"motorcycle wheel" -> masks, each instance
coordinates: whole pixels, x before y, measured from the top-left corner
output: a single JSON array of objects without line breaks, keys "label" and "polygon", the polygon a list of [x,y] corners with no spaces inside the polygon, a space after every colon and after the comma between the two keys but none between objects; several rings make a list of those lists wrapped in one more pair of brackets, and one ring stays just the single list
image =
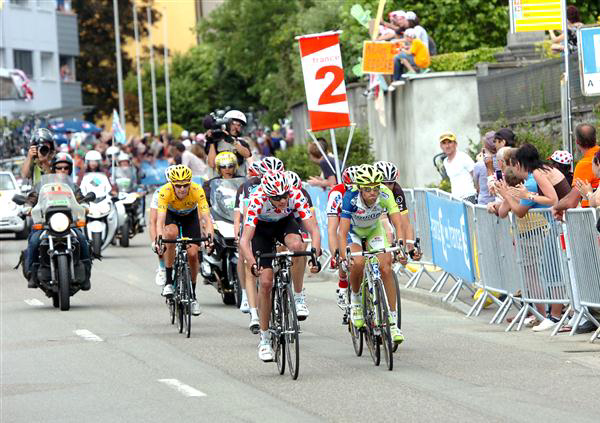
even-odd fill
[{"label": "motorcycle wheel", "polygon": [[129,234],[130,228],[129,221],[125,221],[121,227],[120,231],[121,231],[119,242],[120,246],[125,248],[129,247]]},{"label": "motorcycle wheel", "polygon": [[233,275],[233,279],[234,281],[233,285],[235,297],[235,304],[238,309],[240,308],[242,300],[242,289],[240,281],[239,276],[237,273],[237,266],[235,266],[233,262],[230,262],[230,274]]},{"label": "motorcycle wheel", "polygon": [[58,285],[59,291],[58,293],[60,309],[62,311],[66,311],[70,309],[70,271],[68,259],[67,255],[59,255],[57,258],[58,270]]},{"label": "motorcycle wheel", "polygon": [[95,256],[97,257],[101,255],[102,245],[102,234],[98,232],[93,232],[92,235],[92,250]]}]

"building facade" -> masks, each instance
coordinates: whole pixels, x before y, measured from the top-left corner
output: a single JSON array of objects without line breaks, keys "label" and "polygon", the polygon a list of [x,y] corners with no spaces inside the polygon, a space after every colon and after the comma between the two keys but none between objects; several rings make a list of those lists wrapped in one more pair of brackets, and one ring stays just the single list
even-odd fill
[{"label": "building facade", "polygon": [[22,115],[35,114],[50,115],[50,117],[80,117],[83,111],[81,83],[77,80],[75,62],[79,54],[79,44],[77,15],[71,12],[68,1],[62,0],[0,0],[0,68],[16,68],[21,70],[28,76],[34,95],[32,101],[12,100],[0,101],[0,116],[15,118]]}]

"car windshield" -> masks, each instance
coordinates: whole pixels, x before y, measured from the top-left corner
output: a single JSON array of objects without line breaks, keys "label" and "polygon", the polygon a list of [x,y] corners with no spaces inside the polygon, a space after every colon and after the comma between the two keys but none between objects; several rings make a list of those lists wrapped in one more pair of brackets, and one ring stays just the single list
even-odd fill
[{"label": "car windshield", "polygon": [[16,190],[16,188],[12,178],[7,174],[0,174],[0,190]]}]

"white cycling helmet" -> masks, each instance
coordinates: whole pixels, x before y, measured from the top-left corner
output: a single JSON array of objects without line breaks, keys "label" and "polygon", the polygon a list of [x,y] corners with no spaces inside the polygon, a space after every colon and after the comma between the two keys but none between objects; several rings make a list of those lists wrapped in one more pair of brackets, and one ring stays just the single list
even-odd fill
[{"label": "white cycling helmet", "polygon": [[91,150],[86,153],[85,158],[84,157],[85,162],[96,161],[101,162],[102,160],[102,158],[101,153],[95,150]]},{"label": "white cycling helmet", "polygon": [[302,183],[301,179],[297,173],[292,171],[286,171],[284,172],[289,182],[290,187],[296,188],[298,189],[302,189]]},{"label": "white cycling helmet", "polygon": [[398,174],[398,170],[396,165],[390,162],[384,161],[377,161],[374,165],[377,170],[382,174],[385,182],[395,182],[397,178]]},{"label": "white cycling helmet", "polygon": [[231,110],[224,114],[224,119],[231,120],[233,119],[238,120],[242,122],[244,126],[247,125],[247,120],[245,114],[240,111],[236,110]]},{"label": "white cycling helmet", "polygon": [[125,153],[126,152],[122,152],[118,155],[117,160],[117,162],[126,161],[130,161],[130,157],[129,154]]},{"label": "white cycling helmet", "polygon": [[260,163],[261,165],[262,173],[264,174],[269,171],[278,171],[283,172],[284,170],[284,166],[283,162],[279,159],[275,157],[270,156],[262,159]]},{"label": "white cycling helmet", "polygon": [[281,195],[288,193],[290,189],[290,185],[287,177],[284,172],[278,171],[267,171],[261,181],[261,186],[265,194],[270,197],[274,196]]},{"label": "white cycling helmet", "polygon": [[117,146],[111,146],[107,148],[106,153],[107,156],[112,156],[118,154],[119,154],[120,150]]}]

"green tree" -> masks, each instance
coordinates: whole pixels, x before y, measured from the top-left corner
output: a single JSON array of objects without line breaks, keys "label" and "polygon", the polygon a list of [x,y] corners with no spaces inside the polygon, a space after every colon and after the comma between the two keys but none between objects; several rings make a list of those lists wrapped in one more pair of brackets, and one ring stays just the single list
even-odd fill
[{"label": "green tree", "polygon": [[[83,104],[95,106],[85,117],[89,120],[93,120],[97,117],[110,115],[113,109],[118,109],[117,70],[116,66],[113,0],[96,0],[92,2],[85,0],[72,0],[72,6],[78,17],[80,56],[76,59],[77,78],[82,82],[83,96]],[[121,46],[125,44],[127,38],[132,39],[134,35],[132,0],[119,0],[119,21]],[[152,6],[153,0],[142,0],[136,2],[138,6],[138,20],[140,27],[140,37],[147,34],[146,6]],[[122,50],[122,63],[123,75],[127,75],[132,67],[132,60],[126,52]],[[127,120],[137,121],[136,110],[127,107]],[[156,10],[152,9],[152,15],[153,21],[157,21],[161,16]],[[135,103],[128,99],[127,104]]]}]

